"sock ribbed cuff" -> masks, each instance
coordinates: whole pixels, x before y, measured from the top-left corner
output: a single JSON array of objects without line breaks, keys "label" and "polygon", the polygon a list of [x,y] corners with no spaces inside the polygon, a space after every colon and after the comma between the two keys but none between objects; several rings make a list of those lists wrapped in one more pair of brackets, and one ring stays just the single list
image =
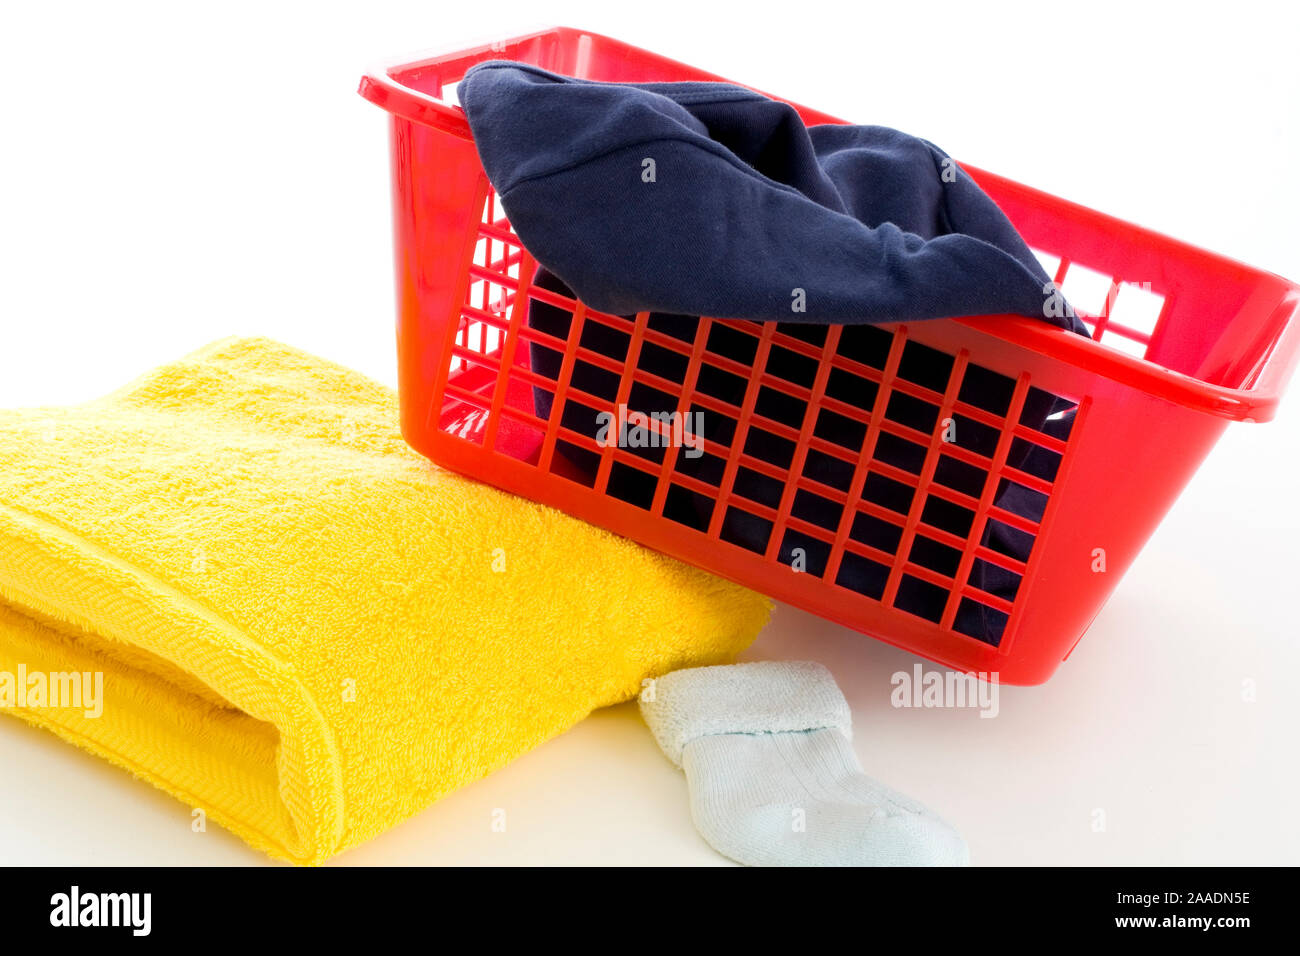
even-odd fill
[{"label": "sock ribbed cuff", "polygon": [[664,753],[680,768],[684,747],[693,740],[709,735],[797,732],[828,728],[838,729],[848,738],[851,732],[851,714],[847,703],[829,671],[819,663],[770,661],[684,669],[659,677],[643,691],[640,700],[641,713]]}]

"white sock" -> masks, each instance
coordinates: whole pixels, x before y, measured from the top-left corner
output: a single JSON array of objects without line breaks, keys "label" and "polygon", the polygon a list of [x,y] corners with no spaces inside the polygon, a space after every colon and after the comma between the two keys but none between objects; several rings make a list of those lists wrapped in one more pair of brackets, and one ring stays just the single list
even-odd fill
[{"label": "white sock", "polygon": [[848,706],[827,668],[812,662],[759,662],[679,670],[655,680],[641,695],[641,712],[666,756],[686,772],[693,819],[702,836],[721,854],[748,865],[841,866],[967,865],[970,854],[960,835],[921,805],[865,776],[849,742],[851,719]]}]

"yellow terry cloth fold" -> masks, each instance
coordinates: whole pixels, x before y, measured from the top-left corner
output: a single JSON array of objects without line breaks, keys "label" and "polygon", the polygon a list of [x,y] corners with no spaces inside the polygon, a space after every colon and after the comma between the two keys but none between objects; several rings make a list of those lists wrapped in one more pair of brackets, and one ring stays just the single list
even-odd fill
[{"label": "yellow terry cloth fold", "polygon": [[[544,507],[439,469],[407,448],[399,436],[394,393],[343,368],[267,340],[225,340],[147,375],[109,398],[78,407],[0,412],[0,707],[146,778],[275,857],[316,864],[385,830],[453,789],[483,776],[604,706],[634,697],[643,679],[678,668],[730,661],[758,633],[770,610],[765,598]],[[103,673],[102,714],[71,697],[70,673]],[[19,675],[48,687],[40,701],[14,693]]]}]

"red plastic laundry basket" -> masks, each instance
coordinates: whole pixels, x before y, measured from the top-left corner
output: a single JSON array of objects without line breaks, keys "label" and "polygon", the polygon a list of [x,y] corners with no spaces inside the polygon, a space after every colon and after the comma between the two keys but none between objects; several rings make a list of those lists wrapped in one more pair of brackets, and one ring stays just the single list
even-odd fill
[{"label": "red plastic laundry basket", "polygon": [[[359,91],[391,114],[402,429],[409,444],[439,464],[552,506],[829,619],[964,671],[995,672],[1003,682],[1029,684],[1045,681],[1069,653],[1228,422],[1269,420],[1297,358],[1300,288],[1284,279],[964,165],[1007,214],[1094,331],[1094,341],[1021,316],[995,316],[887,325],[877,361],[840,353],[841,327],[821,327],[813,336],[770,323],[702,318],[691,341],[657,330],[644,313],[630,319],[599,313],[533,283],[536,264],[511,230],[482,168],[453,86],[478,61],[509,58],[577,77],[606,81],[715,80],[719,77],[589,32],[558,28],[371,72]],[[678,412],[700,411],[725,423],[726,438],[703,445],[719,466],[707,479],[679,468],[679,446],[648,455],[562,426],[567,401],[613,414],[637,387],[674,395]],[[549,336],[526,322],[529,301],[546,302],[573,315],[567,341]],[[618,376],[617,402],[586,394],[570,382],[577,361]],[[581,346],[582,328],[596,324],[626,339],[628,357],[620,362]],[[1074,407],[1068,434],[1026,412],[1051,396]],[[677,354],[682,373],[671,381],[637,367],[642,350]],[[990,545],[989,529],[998,527],[1031,543],[1026,562]],[[979,589],[989,566],[1020,577],[1010,599]],[[1001,634],[968,634],[959,629],[969,607],[998,618]],[[804,404],[801,428],[764,413],[772,398]],[[744,380],[740,404],[718,398],[704,383],[723,375]],[[1039,504],[1037,521],[1000,504],[1011,486]],[[641,478],[643,500],[606,493],[613,474]],[[780,354],[783,368],[802,357],[810,376],[799,384],[773,373],[767,360]],[[818,421],[831,419],[857,427],[852,447],[825,437]],[[764,529],[763,541],[727,539],[728,515]],[[751,366],[715,347],[719,336],[750,343]],[[564,357],[554,377],[531,365],[538,346]],[[595,474],[570,466],[565,448],[597,456]],[[885,443],[914,449],[911,467],[879,451]],[[793,103],[808,124],[843,122]],[[854,589],[863,567],[875,569],[878,589]],[[976,478],[981,492],[946,480],[954,470]],[[937,424],[929,432],[915,429],[917,408]],[[551,398],[546,419],[536,414],[539,389]],[[688,522],[668,503],[689,499]],[[1039,466],[1019,470],[1030,447]]]}]

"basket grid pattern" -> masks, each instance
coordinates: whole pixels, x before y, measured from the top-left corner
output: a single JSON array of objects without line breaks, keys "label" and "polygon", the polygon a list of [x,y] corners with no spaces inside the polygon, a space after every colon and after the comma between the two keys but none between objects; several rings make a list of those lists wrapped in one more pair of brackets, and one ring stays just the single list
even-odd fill
[{"label": "basket grid pattern", "polygon": [[[821,326],[704,318],[691,326],[643,313],[631,319],[592,311],[568,296],[533,283],[536,266],[488,192],[436,409],[441,430],[492,453],[511,457],[717,539],[961,634],[970,609],[997,623],[991,632],[966,635],[997,646],[1011,616],[1070,436],[1027,410],[1075,405],[1072,399],[1041,391],[1023,373],[1014,380],[974,363],[965,350],[950,355],[909,339],[907,326]],[[617,414],[619,408],[667,408],[702,424],[691,461],[679,443],[629,447],[597,440],[588,427],[572,427],[569,412]],[[543,303],[571,316],[564,339],[529,324],[527,303]],[[1102,309],[1084,315],[1090,326],[1127,337],[1150,335],[1109,320],[1106,307],[1117,301],[1112,291]],[[998,595],[980,585],[994,570],[1012,585]],[[1002,505],[1009,487],[1033,507],[1010,510]],[[554,375],[538,369],[537,355],[551,357]],[[535,396],[545,392],[550,408],[542,418]],[[1061,259],[1054,272],[1062,282],[1071,263]],[[597,394],[582,387],[594,379],[607,383]]]}]

